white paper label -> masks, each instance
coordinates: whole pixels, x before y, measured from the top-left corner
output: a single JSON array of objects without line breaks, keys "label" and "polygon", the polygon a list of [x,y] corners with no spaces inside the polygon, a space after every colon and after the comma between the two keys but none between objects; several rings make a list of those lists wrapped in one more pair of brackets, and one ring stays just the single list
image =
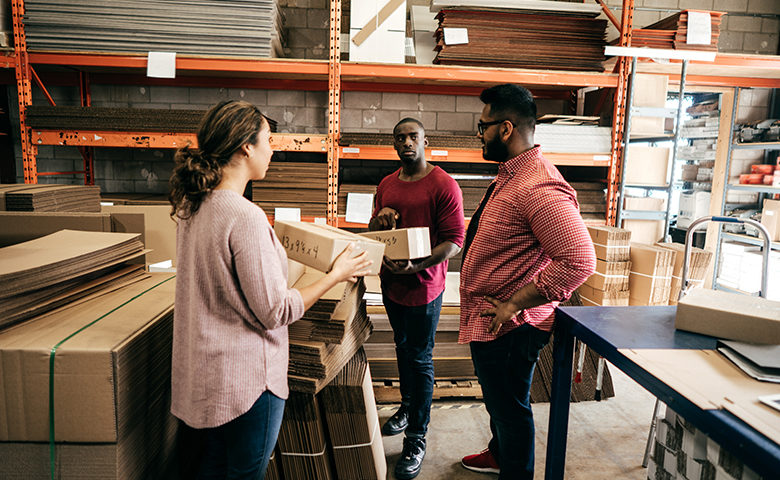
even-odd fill
[{"label": "white paper label", "polygon": [[147,76],[154,78],[175,78],[176,70],[176,52],[156,52],[150,51],[148,52],[147,67]]},{"label": "white paper label", "polygon": [[359,154],[360,152],[360,148],[356,147],[342,147],[342,153],[349,154]]},{"label": "white paper label", "polygon": [[314,220],[314,224],[321,225],[326,225],[327,223],[327,219],[324,217],[315,217]]},{"label": "white paper label", "polygon": [[431,156],[448,156],[448,151],[446,150],[432,150],[431,152]]},{"label": "white paper label", "polygon": [[444,27],[443,30],[444,41],[445,45],[449,45],[468,44],[468,28],[454,28],[450,27],[448,28]]},{"label": "white paper label", "polygon": [[301,208],[274,208],[274,220],[301,221]]},{"label": "white paper label", "polygon": [[415,52],[414,39],[410,37],[406,37],[405,40],[405,56],[408,57],[415,57]]},{"label": "white paper label", "polygon": [[373,207],[373,194],[357,193],[348,193],[347,195],[346,218],[345,216],[347,222],[368,224],[370,220]]},{"label": "white paper label", "polygon": [[711,44],[711,18],[709,12],[704,12],[688,11],[688,26],[686,44],[707,45]]}]

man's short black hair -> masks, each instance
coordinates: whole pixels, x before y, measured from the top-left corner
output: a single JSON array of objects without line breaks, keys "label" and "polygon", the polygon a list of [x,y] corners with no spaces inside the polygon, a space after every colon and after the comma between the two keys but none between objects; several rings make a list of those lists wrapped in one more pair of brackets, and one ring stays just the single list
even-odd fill
[{"label": "man's short black hair", "polygon": [[537,108],[532,95],[529,90],[521,86],[513,84],[501,84],[483,90],[480,95],[480,100],[485,104],[490,106],[490,115],[496,120],[509,119],[515,126],[523,126],[529,128],[533,128],[536,122]]},{"label": "man's short black hair", "polygon": [[419,126],[424,133],[425,129],[425,128],[421,121],[415,118],[411,117],[407,117],[402,119],[397,123],[393,129],[394,134],[396,130],[401,124],[408,123],[413,123]]}]

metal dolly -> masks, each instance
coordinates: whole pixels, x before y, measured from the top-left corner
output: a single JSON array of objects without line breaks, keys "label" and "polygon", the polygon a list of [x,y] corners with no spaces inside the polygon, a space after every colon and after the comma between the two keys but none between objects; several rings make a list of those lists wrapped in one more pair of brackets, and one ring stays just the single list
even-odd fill
[{"label": "metal dolly", "polygon": [[[710,222],[721,223],[728,223],[747,224],[756,228],[762,234],[764,243],[761,288],[758,295],[766,299],[768,290],[768,269],[770,256],[771,244],[770,235],[765,226],[754,220],[723,216],[707,216],[698,218],[690,224],[686,233],[685,242],[684,257],[679,298],[681,300],[693,285],[689,285],[688,276],[689,259],[693,240],[693,235],[696,229]],[[647,467],[649,457],[652,447],[652,443],[657,427],[657,417],[659,413],[661,403],[660,400],[656,399],[653,415],[647,441],[645,452],[643,457],[642,466]]]}]

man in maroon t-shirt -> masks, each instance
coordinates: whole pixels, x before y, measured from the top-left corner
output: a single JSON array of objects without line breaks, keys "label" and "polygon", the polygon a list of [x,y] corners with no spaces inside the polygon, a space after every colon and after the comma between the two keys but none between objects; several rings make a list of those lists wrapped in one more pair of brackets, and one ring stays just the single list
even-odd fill
[{"label": "man in maroon t-shirt", "polygon": [[401,168],[383,179],[377,189],[375,208],[369,226],[369,230],[384,230],[396,228],[429,227],[432,255],[421,259],[397,261],[385,259],[380,274],[385,309],[394,332],[402,402],[401,406],[382,428],[384,435],[394,435],[406,431],[402,455],[395,466],[395,478],[410,479],[418,476],[425,453],[425,437],[429,421],[434,379],[432,353],[436,328],[439,320],[447,269],[448,259],[459,253],[465,237],[462,192],[454,179],[439,167],[428,164],[425,158],[426,139],[423,125],[417,119],[405,118],[396,125],[393,132],[395,149],[401,161]]}]

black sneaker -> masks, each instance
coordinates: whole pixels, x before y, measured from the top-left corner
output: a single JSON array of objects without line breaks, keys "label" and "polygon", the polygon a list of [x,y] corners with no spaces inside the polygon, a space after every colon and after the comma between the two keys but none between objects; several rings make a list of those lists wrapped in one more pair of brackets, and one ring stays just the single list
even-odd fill
[{"label": "black sneaker", "polygon": [[401,433],[408,427],[408,411],[406,406],[402,405],[387,421],[382,428],[383,435],[388,436],[393,436]]},{"label": "black sneaker", "polygon": [[414,479],[419,474],[426,451],[426,442],[424,438],[412,438],[406,437],[403,441],[403,448],[401,456],[397,462],[395,468],[395,478],[402,480]]}]

